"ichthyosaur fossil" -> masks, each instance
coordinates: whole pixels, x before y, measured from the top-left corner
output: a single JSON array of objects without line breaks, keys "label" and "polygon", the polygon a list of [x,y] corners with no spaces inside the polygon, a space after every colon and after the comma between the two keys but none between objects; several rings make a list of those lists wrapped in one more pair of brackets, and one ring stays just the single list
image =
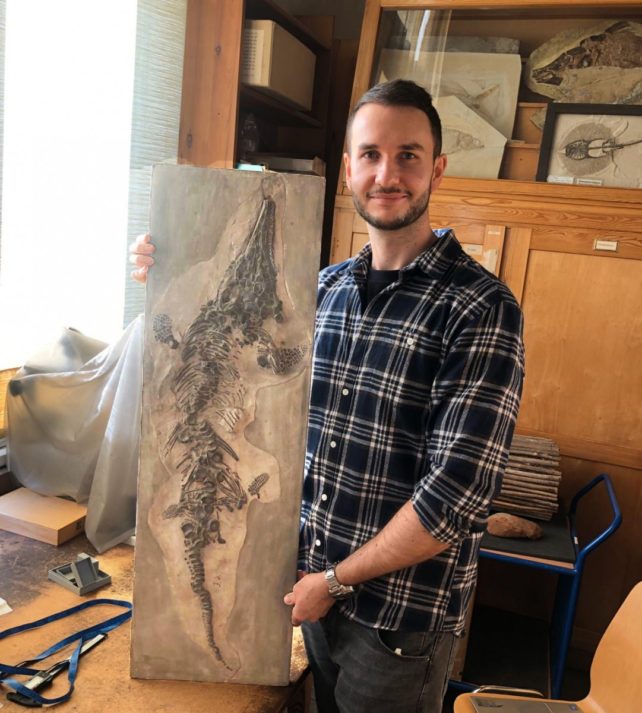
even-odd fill
[{"label": "ichthyosaur fossil", "polygon": [[305,345],[290,348],[277,346],[267,329],[270,319],[279,324],[284,321],[283,304],[278,295],[278,273],[274,255],[275,225],[275,203],[272,197],[264,197],[254,226],[238,253],[225,271],[215,297],[204,303],[180,340],[175,334],[171,318],[166,314],[155,314],[152,325],[155,339],[180,353],[180,358],[170,378],[177,419],[165,446],[165,455],[177,454],[176,469],[181,478],[180,497],[162,513],[165,519],[179,519],[182,533],[185,561],[189,571],[191,588],[198,599],[203,625],[209,646],[218,661],[229,668],[214,635],[214,603],[206,582],[204,552],[207,547],[226,545],[220,515],[224,510],[232,512],[244,509],[250,497],[260,498],[260,491],[269,479],[269,473],[259,473],[245,489],[234,466],[240,457],[226,439],[225,432],[231,433],[244,413],[244,389],[239,368],[241,353],[253,348],[258,366],[277,375],[286,375],[301,361],[307,350]]}]

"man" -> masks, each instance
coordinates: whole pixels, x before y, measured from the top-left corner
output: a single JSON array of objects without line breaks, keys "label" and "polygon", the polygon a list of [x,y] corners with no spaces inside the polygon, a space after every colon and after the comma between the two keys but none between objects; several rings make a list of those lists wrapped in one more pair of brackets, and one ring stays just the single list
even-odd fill
[{"label": "man", "polygon": [[302,519],[300,567],[306,573],[286,596],[295,626],[302,623],[320,713],[440,712],[457,636],[462,633],[465,610],[475,583],[478,551],[491,499],[499,488],[518,411],[523,369],[520,310],[508,289],[464,254],[451,231],[431,231],[428,206],[431,192],[440,186],[447,160],[441,153],[441,126],[428,94],[412,82],[397,80],[368,90],[351,112],[347,127],[346,179],[357,211],[367,223],[370,242],[356,258],[323,270],[320,277]]},{"label": "man", "polygon": [[[463,629],[464,613],[475,583],[478,551],[492,497],[500,486],[519,405],[523,371],[520,310],[507,288],[463,253],[451,230],[432,232],[428,209],[431,192],[440,186],[447,160],[441,153],[441,126],[429,94],[412,82],[396,80],[370,89],[351,111],[347,129],[346,177],[357,210],[367,223],[370,242],[356,258],[325,269],[320,276],[301,531],[300,578],[283,600],[292,607],[292,624],[302,625],[320,713],[439,713],[456,643]],[[133,246],[136,279],[144,279],[153,249],[147,236]]]}]

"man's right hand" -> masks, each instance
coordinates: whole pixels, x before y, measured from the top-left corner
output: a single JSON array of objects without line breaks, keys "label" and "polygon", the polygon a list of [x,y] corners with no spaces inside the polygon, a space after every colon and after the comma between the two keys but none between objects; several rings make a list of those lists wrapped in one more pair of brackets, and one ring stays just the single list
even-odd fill
[{"label": "man's right hand", "polygon": [[147,273],[150,266],[154,264],[154,260],[151,256],[155,248],[149,234],[139,235],[133,243],[129,247],[130,256],[129,261],[137,267],[131,273],[131,278],[144,284],[147,279]]}]

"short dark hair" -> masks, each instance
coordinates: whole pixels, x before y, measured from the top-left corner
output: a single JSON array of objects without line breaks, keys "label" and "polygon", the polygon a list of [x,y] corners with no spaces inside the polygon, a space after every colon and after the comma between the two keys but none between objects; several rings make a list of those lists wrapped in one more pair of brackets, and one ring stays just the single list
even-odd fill
[{"label": "short dark hair", "polygon": [[347,120],[346,135],[348,150],[350,147],[351,129],[354,118],[361,107],[367,104],[378,104],[386,106],[393,106],[412,107],[420,110],[427,116],[431,130],[434,144],[433,159],[441,154],[442,142],[442,132],[441,121],[432,101],[431,95],[421,86],[410,80],[396,79],[391,81],[378,84],[374,86],[362,95],[350,112]]}]

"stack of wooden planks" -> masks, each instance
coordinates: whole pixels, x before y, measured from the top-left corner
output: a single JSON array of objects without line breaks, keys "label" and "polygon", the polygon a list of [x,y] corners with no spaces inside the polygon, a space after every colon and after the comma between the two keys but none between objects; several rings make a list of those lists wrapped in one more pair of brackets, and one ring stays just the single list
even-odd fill
[{"label": "stack of wooden planks", "polygon": [[548,521],[556,514],[558,507],[558,491],[561,478],[559,446],[553,441],[545,438],[515,435],[513,439],[501,491],[493,501],[492,508],[522,516]]}]

